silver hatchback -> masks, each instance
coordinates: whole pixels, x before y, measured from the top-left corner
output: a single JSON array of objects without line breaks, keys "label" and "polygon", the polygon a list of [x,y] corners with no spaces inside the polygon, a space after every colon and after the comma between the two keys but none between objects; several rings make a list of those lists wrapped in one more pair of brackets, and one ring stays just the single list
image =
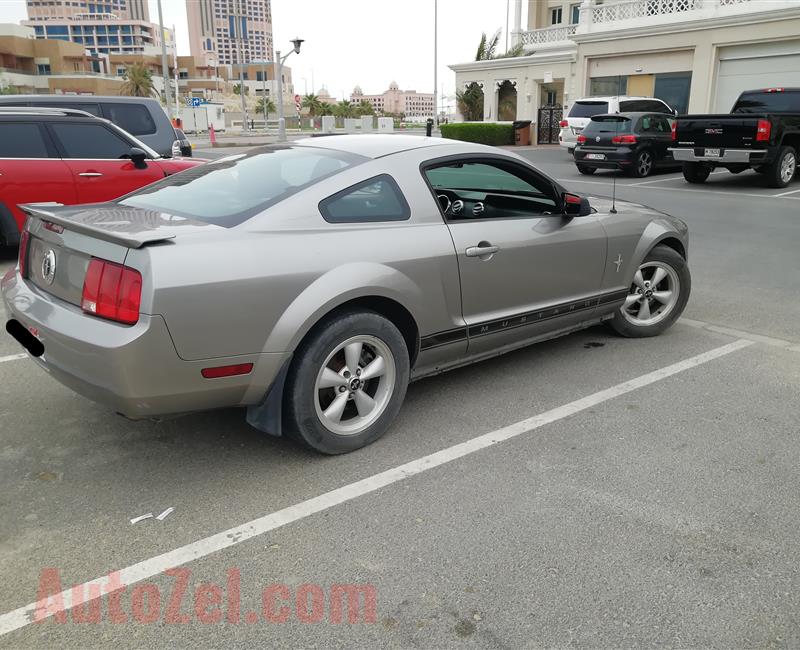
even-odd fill
[{"label": "silver hatchback", "polygon": [[232,406],[246,407],[249,424],[272,435],[288,435],[325,454],[344,453],[373,442],[387,430],[401,406],[408,382],[605,321],[623,336],[652,336],[665,331],[682,313],[690,292],[686,226],[682,221],[643,206],[618,201],[614,212],[608,200],[575,196],[513,152],[441,139],[394,135],[358,135],[307,139],[286,145],[258,148],[182,172],[109,203],[67,207],[30,205],[17,266],[2,279],[2,297],[9,316],[7,329],[52,376],[77,391],[134,419]]}]

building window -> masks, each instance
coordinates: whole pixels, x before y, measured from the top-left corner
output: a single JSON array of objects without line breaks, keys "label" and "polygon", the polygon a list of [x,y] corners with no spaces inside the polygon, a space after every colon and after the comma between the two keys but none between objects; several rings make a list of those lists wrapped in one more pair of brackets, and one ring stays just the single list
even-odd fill
[{"label": "building window", "polygon": [[558,7],[551,10],[551,25],[561,24],[562,20],[562,8]]},{"label": "building window", "polygon": [[571,7],[570,24],[578,24],[580,21],[580,4],[572,4]]},{"label": "building window", "polygon": [[49,75],[51,72],[51,68],[49,64],[37,64],[37,74],[42,75]]}]

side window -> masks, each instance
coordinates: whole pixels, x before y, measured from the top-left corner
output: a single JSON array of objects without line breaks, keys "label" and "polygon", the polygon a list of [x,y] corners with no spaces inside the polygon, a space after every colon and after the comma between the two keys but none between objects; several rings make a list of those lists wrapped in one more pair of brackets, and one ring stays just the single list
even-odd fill
[{"label": "side window", "polygon": [[664,135],[665,134],[671,134],[671,126],[666,117],[660,116],[651,116],[653,127],[654,132]]},{"label": "side window", "polygon": [[642,132],[652,132],[656,129],[653,128],[653,121],[651,116],[643,116],[641,119],[641,128],[640,126]]},{"label": "side window", "polygon": [[641,110],[660,113],[671,113],[671,109],[668,108],[667,105],[660,101],[656,100],[648,100],[646,101],[642,101],[643,108]]},{"label": "side window", "polygon": [[324,219],[331,223],[357,223],[407,220],[410,216],[410,209],[400,189],[389,175],[381,175],[358,184],[331,196],[319,203],[319,209]]},{"label": "side window", "polygon": [[[440,202],[448,219],[525,217],[540,214],[551,213],[558,205],[549,182],[533,173],[510,164],[483,162],[459,162],[427,169],[424,173]],[[457,201],[464,205],[456,208]],[[479,210],[474,209],[480,203]]]},{"label": "side window", "polygon": [[619,112],[636,112],[653,110],[645,107],[646,102],[638,100],[625,100],[619,102]]},{"label": "side window", "polygon": [[156,125],[147,107],[141,104],[129,103],[103,103],[102,108],[104,117],[134,136],[152,134],[156,132]]},{"label": "side window", "polygon": [[50,157],[44,134],[38,124],[34,123],[2,122],[0,126],[0,158],[46,158]]},{"label": "side window", "polygon": [[90,159],[120,159],[128,157],[132,145],[114,133],[101,124],[79,123],[68,123],[54,123],[50,125],[62,147],[65,158]]}]

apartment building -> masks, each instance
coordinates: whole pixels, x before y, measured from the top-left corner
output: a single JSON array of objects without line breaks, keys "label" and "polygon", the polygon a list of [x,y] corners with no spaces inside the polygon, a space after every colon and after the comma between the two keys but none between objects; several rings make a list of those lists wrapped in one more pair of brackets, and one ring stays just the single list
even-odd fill
[{"label": "apartment building", "polygon": [[35,29],[36,39],[59,40],[80,44],[94,54],[154,54],[160,52],[162,37],[166,39],[167,50],[171,53],[175,50],[174,32],[165,28],[163,36],[157,25],[151,23],[147,0],[26,0],[28,19],[22,23]]},{"label": "apartment building", "polygon": [[355,87],[350,97],[350,101],[356,103],[363,101],[370,103],[377,112],[397,114],[402,113],[408,116],[432,116],[434,112],[434,94],[419,93],[415,90],[401,90],[396,81],[390,83],[389,89],[380,94],[374,95],[365,95],[359,86]]},{"label": "apartment building", "polygon": [[273,60],[273,44],[271,6],[270,0],[185,0],[188,21],[191,55],[200,60],[212,61],[219,65],[226,65]]},{"label": "apartment building", "polygon": [[483,92],[483,121],[525,119],[540,122],[549,107],[568,108],[575,99],[591,95],[625,94],[660,97],[680,112],[728,111],[742,89],[772,86],[800,86],[800,3],[796,0],[581,0],[529,0],[527,4],[527,28],[522,27],[523,1],[515,0],[511,44],[521,44],[525,51],[522,56],[453,64],[457,89],[476,88]]}]

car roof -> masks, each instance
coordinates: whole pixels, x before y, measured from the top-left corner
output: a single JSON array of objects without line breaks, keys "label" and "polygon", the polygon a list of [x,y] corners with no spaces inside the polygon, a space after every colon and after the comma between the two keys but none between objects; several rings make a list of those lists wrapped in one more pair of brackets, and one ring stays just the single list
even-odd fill
[{"label": "car roof", "polygon": [[388,134],[352,134],[348,135],[335,135],[323,137],[313,137],[297,140],[291,143],[294,146],[305,146],[323,148],[341,151],[375,159],[405,151],[429,147],[451,145],[455,142],[446,139],[412,135]]},{"label": "car roof", "polygon": [[159,103],[153,98],[128,96],[77,95],[38,95],[34,94],[24,95],[12,95],[0,96],[0,104],[6,102],[33,102],[53,104],[68,103],[72,104],[79,103],[95,103],[99,101],[106,103]]},{"label": "car roof", "polygon": [[655,111],[638,111],[636,112],[626,112],[614,113],[600,114],[592,116],[591,119],[598,121],[603,118],[616,117],[624,117],[630,119],[637,119],[640,117],[648,115],[658,115],[668,117],[675,117],[672,114]]},{"label": "car roof", "polygon": [[590,101],[605,101],[607,102],[615,99],[620,101],[637,100],[654,100],[666,104],[663,100],[653,97],[619,95],[615,95],[611,96],[607,96],[585,97],[576,99],[574,103]]},{"label": "car roof", "polygon": [[0,106],[0,118],[5,117],[17,117],[21,116],[30,117],[32,116],[57,119],[62,118],[88,118],[93,120],[97,120],[101,119],[87,112],[75,109],[61,108],[39,107],[13,106]]}]

